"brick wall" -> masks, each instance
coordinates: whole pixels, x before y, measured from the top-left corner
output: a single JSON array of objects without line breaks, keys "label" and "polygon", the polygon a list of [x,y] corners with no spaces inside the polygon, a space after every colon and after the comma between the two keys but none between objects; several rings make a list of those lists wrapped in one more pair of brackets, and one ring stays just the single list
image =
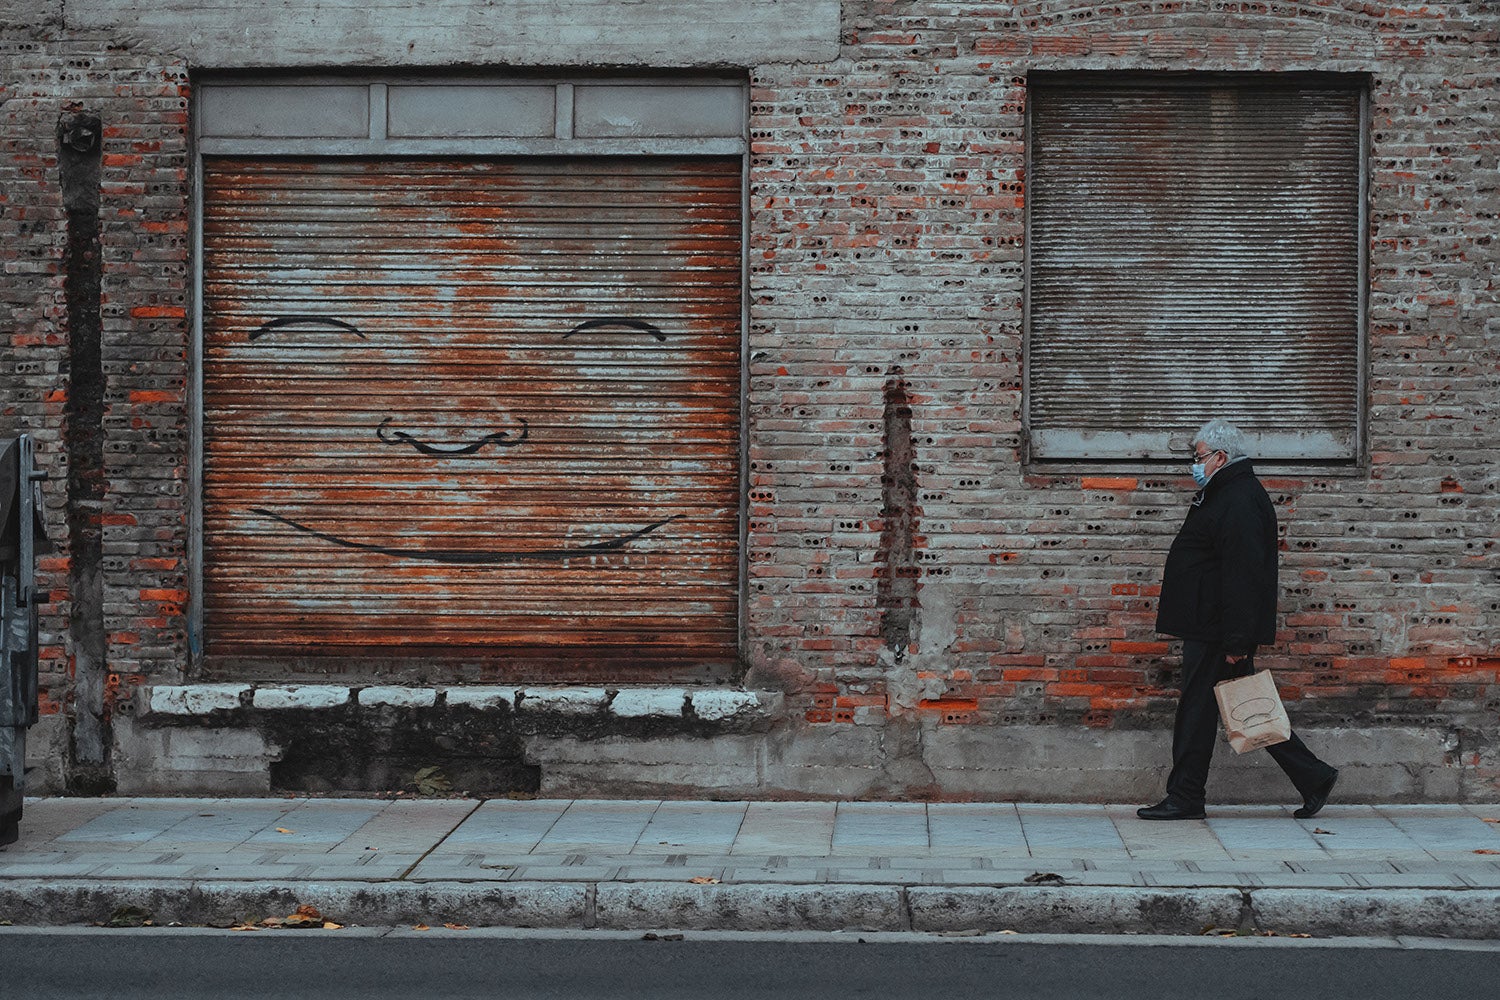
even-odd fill
[{"label": "brick wall", "polygon": [[[1305,3],[845,3],[839,62],[752,67],[751,124],[747,684],[789,692],[772,757],[856,770],[872,755],[918,760],[938,743],[959,763],[1018,746],[1019,733],[1161,731],[1173,705],[1174,649],[1153,632],[1159,566],[1188,500],[1186,470],[1057,470],[1021,462],[1026,77],[1034,69],[1366,72],[1372,79],[1366,461],[1354,469],[1268,477],[1284,532],[1281,640],[1265,661],[1277,670],[1299,725],[1455,733],[1437,749],[1494,785],[1500,766],[1490,750],[1500,709],[1500,556],[1495,549],[1499,313],[1496,234],[1500,202],[1500,6],[1475,0],[1404,7],[1329,0]],[[56,122],[69,109],[102,117],[103,369],[104,373],[102,549],[105,701],[121,701],[135,685],[191,679],[187,646],[188,319],[191,294],[186,59],[107,32],[79,33],[41,17],[0,36],[0,266],[5,317],[0,337],[0,433],[32,431],[49,470],[48,519],[60,551],[44,561],[44,710],[74,712],[65,429],[69,317],[63,303],[65,218],[58,178]],[[1000,785],[964,789],[920,768],[872,783],[785,782],[777,788],[832,794],[995,794]]]},{"label": "brick wall", "polygon": [[45,489],[48,527],[57,551],[40,560],[40,585],[51,592],[42,610],[42,712],[75,711],[75,643],[68,633],[76,612],[69,584],[77,579],[73,539],[69,537],[67,410],[70,318],[65,303],[67,220],[59,169],[58,122],[68,112],[95,112],[103,124],[99,184],[103,398],[102,426],[81,432],[102,444],[104,487],[102,508],[83,512],[100,529],[104,660],[96,679],[106,721],[116,703],[147,678],[179,677],[185,665],[186,523],[188,229],[187,78],[184,66],[103,35],[65,35],[43,23],[30,31],[0,34],[0,123],[0,260],[5,318],[0,334],[0,434],[31,432],[39,445],[38,461],[51,475]]},{"label": "brick wall", "polygon": [[[758,672],[803,688],[797,703],[810,723],[854,722],[873,708],[934,716],[940,724],[1161,726],[1173,702],[1172,648],[1152,632],[1160,565],[1192,489],[1183,470],[1054,474],[1021,461],[1025,78],[1032,70],[1319,71],[1370,73],[1372,86],[1367,463],[1354,471],[1269,478],[1284,534],[1282,623],[1278,646],[1268,658],[1307,723],[1492,723],[1500,703],[1500,565],[1496,537],[1497,255],[1500,7],[1454,2],[1411,8],[1332,2],[1040,4],[845,3],[843,60],[833,65],[761,67],[752,72],[750,654]],[[909,646],[894,649],[883,639],[876,583],[893,554],[882,550],[883,386],[899,374],[911,403],[919,609]]]}]

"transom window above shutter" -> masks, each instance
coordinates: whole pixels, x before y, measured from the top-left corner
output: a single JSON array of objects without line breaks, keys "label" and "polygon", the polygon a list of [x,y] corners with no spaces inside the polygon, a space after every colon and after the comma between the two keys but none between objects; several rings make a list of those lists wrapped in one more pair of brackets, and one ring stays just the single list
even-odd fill
[{"label": "transom window above shutter", "polygon": [[1032,78],[1030,90],[1027,403],[1028,440],[1032,459],[1176,459],[1193,430],[1210,418],[1225,417],[1244,428],[1257,458],[1347,460],[1357,457],[1361,414],[1362,244],[1362,94],[1354,84],[1297,78],[1136,78],[1091,74]]}]

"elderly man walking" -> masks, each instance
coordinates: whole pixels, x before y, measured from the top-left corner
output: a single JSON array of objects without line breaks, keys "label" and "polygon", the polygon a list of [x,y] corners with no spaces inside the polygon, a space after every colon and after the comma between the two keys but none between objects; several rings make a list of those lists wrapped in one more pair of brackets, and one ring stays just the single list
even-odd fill
[{"label": "elderly man walking", "polygon": [[[1216,682],[1253,672],[1255,647],[1275,641],[1278,542],[1274,509],[1247,456],[1243,433],[1225,420],[1213,420],[1195,435],[1192,475],[1199,488],[1167,556],[1158,610],[1157,631],[1183,639],[1183,664],[1166,798],[1137,812],[1148,821],[1204,818],[1205,786],[1218,729],[1218,713],[1214,690]],[[1289,741],[1266,748],[1302,796],[1303,805],[1293,813],[1298,818],[1312,817],[1326,804],[1339,772],[1315,756],[1294,732]]]}]

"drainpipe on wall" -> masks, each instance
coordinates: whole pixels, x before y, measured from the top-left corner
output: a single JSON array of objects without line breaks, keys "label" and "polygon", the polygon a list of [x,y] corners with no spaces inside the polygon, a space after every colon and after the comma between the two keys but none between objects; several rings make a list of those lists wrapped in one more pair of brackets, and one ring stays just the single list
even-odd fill
[{"label": "drainpipe on wall", "polygon": [[68,787],[90,795],[114,790],[109,756],[111,738],[105,701],[106,677],[102,566],[102,513],[105,484],[103,430],[105,380],[102,364],[102,263],[100,229],[102,146],[100,115],[71,106],[59,118],[57,130],[59,179],[66,216],[66,236],[62,264],[67,336],[64,448],[68,465],[69,631],[73,677],[73,725]]}]

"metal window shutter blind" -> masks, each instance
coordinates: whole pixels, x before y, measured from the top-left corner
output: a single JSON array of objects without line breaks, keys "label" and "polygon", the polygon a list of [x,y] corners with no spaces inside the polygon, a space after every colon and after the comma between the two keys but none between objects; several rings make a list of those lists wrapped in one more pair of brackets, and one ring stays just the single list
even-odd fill
[{"label": "metal window shutter blind", "polygon": [[1183,438],[1209,417],[1224,416],[1242,424],[1263,458],[1347,459],[1356,456],[1359,407],[1360,160],[1361,118],[1359,95],[1351,89],[1287,85],[1100,86],[1059,81],[1035,84],[1031,97],[1028,426],[1031,454],[1039,458],[1164,458],[1171,437]]},{"label": "metal window shutter blind", "polygon": [[608,657],[633,664],[732,659],[737,636],[741,267],[741,184],[739,161],[642,159],[509,161],[207,160],[204,187],[203,509],[205,638],[209,655],[340,654],[506,656],[542,653],[572,662]]}]

